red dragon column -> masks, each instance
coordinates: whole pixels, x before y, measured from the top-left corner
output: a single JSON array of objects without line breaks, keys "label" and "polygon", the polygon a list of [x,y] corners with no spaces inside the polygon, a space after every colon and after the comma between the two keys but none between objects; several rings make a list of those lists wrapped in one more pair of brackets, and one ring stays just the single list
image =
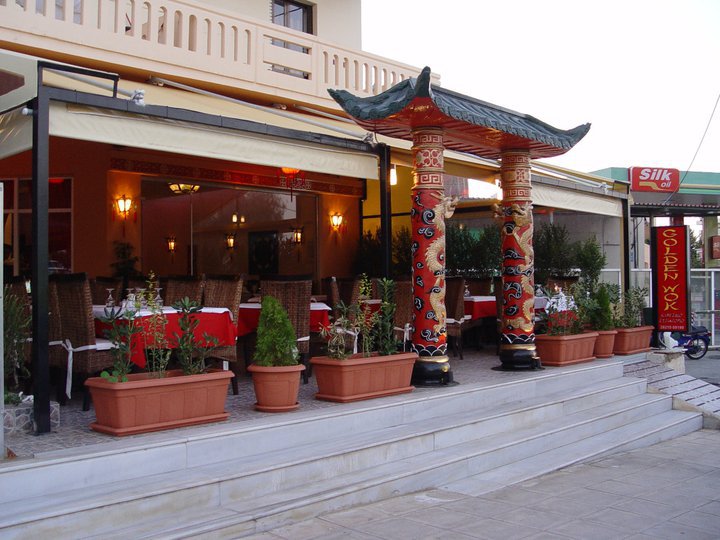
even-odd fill
[{"label": "red dragon column", "polygon": [[419,356],[413,371],[413,385],[451,384],[453,380],[447,355],[445,292],[445,220],[452,215],[456,202],[444,196],[443,169],[443,131],[439,128],[417,128],[413,130],[414,184],[411,192],[412,202],[411,214],[413,273],[412,277],[414,298],[412,348]]},{"label": "red dragon column", "polygon": [[540,367],[540,362],[535,353],[534,314],[534,257],[532,241],[533,233],[532,205],[530,173],[530,156],[528,151],[503,151],[501,161],[501,169],[503,200],[498,209],[499,217],[502,221],[502,309],[500,359],[504,369],[523,369]]}]

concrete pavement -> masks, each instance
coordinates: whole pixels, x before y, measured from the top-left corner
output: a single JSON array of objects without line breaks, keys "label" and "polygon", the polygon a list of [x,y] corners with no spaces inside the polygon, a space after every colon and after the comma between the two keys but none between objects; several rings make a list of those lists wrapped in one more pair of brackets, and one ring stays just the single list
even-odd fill
[{"label": "concrete pavement", "polygon": [[687,374],[715,385],[720,385],[720,351],[714,350],[710,350],[702,359],[696,360],[685,358],[685,365]]},{"label": "concrete pavement", "polygon": [[638,540],[683,538],[700,540],[720,538],[720,431],[703,430],[649,447],[573,466],[517,485],[475,496],[441,490],[421,492],[325,515],[249,537],[254,540],[409,539],[483,539],[500,540],[523,539],[627,539]]}]

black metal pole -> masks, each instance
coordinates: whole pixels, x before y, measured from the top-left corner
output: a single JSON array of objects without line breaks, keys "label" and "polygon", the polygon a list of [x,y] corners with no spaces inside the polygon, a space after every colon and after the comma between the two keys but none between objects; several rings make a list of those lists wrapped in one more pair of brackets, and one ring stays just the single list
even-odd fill
[{"label": "black metal pole", "polygon": [[[631,242],[630,231],[630,225],[631,215],[629,198],[627,198],[622,201],[622,232],[624,241],[623,242],[625,247],[623,250],[623,270],[624,276],[623,289],[628,290],[630,286],[631,276],[630,251],[628,244]],[[637,251],[638,249],[636,245],[636,261],[637,259]]]},{"label": "black metal pole", "polygon": [[49,162],[49,96],[42,83],[43,67],[38,65],[37,97],[32,102],[33,125],[32,158],[32,238],[33,244],[31,264],[32,310],[32,363],[34,387],[34,416],[37,434],[50,432],[50,386],[48,352],[49,333],[48,328],[48,258]]},{"label": "black metal pole", "polygon": [[380,196],[380,222],[382,257],[382,266],[383,276],[387,278],[391,277],[392,247],[392,225],[391,202],[391,188],[389,180],[390,166],[390,147],[382,143],[378,145],[379,164]]}]

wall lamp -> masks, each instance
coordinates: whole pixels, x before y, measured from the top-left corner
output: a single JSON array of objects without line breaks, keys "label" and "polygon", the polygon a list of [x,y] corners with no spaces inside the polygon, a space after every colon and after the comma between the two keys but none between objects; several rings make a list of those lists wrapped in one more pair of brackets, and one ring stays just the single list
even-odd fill
[{"label": "wall lamp", "polygon": [[236,224],[241,223],[241,224],[245,223],[245,216],[243,215],[238,215],[235,211],[232,215],[231,220],[233,224]]},{"label": "wall lamp", "polygon": [[344,220],[343,215],[339,213],[334,214],[330,216],[330,221],[332,228],[336,231],[338,231],[342,225]]},{"label": "wall lamp", "polygon": [[115,200],[115,206],[119,215],[126,220],[133,206],[133,202],[132,198],[128,197],[124,194],[122,196]]},{"label": "wall lamp", "polygon": [[176,237],[174,236],[169,236],[165,238],[166,243],[168,252],[173,253],[175,252],[176,248]]},{"label": "wall lamp", "polygon": [[231,250],[233,250],[235,246],[235,233],[229,233],[225,235],[225,241],[226,249]]},{"label": "wall lamp", "polygon": [[300,244],[302,243],[303,235],[303,228],[301,227],[302,228],[297,228],[293,229],[292,234],[292,239],[294,244]]}]

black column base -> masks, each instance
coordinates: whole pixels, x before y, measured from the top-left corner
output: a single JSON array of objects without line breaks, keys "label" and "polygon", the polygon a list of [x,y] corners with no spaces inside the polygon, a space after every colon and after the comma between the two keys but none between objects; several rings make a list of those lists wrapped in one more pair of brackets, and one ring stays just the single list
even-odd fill
[{"label": "black column base", "polygon": [[446,356],[444,361],[429,361],[417,360],[414,365],[411,382],[414,386],[426,387],[431,386],[443,386],[458,385],[454,380],[453,374]]},{"label": "black column base", "polygon": [[536,354],[534,347],[531,349],[517,349],[511,348],[505,349],[501,346],[500,352],[501,370],[527,370],[544,369],[541,364],[540,359]]}]

